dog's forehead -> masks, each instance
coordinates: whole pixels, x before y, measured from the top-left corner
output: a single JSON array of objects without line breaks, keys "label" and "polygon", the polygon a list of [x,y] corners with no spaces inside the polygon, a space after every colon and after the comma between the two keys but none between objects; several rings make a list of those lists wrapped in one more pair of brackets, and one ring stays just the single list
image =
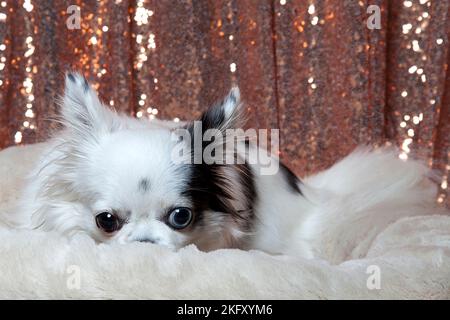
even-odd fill
[{"label": "dog's forehead", "polygon": [[103,174],[106,187],[114,192],[121,192],[120,198],[129,197],[136,201],[140,199],[163,198],[168,202],[172,202],[180,195],[188,177],[188,173],[171,159],[174,142],[171,138],[170,131],[166,130],[120,131],[103,140],[94,157],[92,168]]},{"label": "dog's forehead", "polygon": [[133,176],[140,175],[145,179],[145,175],[149,175],[161,173],[167,173],[175,166],[171,158],[171,154],[173,147],[173,142],[169,131],[165,130],[123,130],[105,137],[101,142],[94,159],[96,163],[101,163],[108,170],[124,172]]}]

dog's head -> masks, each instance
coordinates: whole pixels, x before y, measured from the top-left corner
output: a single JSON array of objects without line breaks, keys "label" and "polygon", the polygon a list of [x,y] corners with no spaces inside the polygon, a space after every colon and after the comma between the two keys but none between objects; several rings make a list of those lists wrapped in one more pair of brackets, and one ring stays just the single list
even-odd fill
[{"label": "dog's head", "polygon": [[[50,176],[47,189],[49,199],[69,208],[57,219],[67,232],[80,231],[86,232],[98,241],[115,241],[128,242],[135,241],[150,242],[176,248],[194,243],[204,250],[238,245],[250,228],[253,215],[253,203],[256,197],[251,170],[247,164],[207,164],[203,161],[193,161],[199,152],[203,153],[208,144],[203,142],[195,146],[193,141],[209,129],[217,129],[222,133],[229,129],[238,127],[242,120],[239,93],[235,88],[221,101],[204,113],[199,121],[200,128],[192,123],[183,126],[193,140],[174,139],[174,129],[145,120],[139,120],[123,115],[119,115],[103,105],[84,77],[76,74],[68,74],[62,108],[62,120],[65,130],[56,137],[60,142],[58,147],[62,155],[55,163],[58,167],[57,172]],[[188,156],[191,161],[174,161],[174,151],[181,145],[190,149]]]}]

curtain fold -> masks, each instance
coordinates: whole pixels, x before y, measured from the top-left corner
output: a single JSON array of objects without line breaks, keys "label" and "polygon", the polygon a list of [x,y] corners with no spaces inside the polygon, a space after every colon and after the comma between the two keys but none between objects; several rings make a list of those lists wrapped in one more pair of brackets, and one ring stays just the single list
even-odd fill
[{"label": "curtain fold", "polygon": [[[195,119],[212,103],[226,93],[232,85],[239,85],[249,114],[249,127],[256,128],[280,129],[281,156],[300,177],[326,168],[360,144],[382,145],[388,142],[399,147],[401,158],[415,157],[424,160],[437,171],[440,187],[439,202],[449,204],[447,183],[450,164],[450,120],[449,31],[450,0],[411,0],[399,1],[377,0],[257,0],[109,1],[73,1],[0,0],[0,148],[45,140],[55,126],[49,120],[58,113],[57,98],[62,94],[64,73],[68,70],[79,70],[94,84],[106,104],[120,111],[139,117],[167,119],[173,121]],[[379,10],[380,28],[369,29],[367,21],[374,11],[366,12],[369,6]],[[73,18],[74,9],[79,8],[79,28],[69,28],[66,21]]]}]

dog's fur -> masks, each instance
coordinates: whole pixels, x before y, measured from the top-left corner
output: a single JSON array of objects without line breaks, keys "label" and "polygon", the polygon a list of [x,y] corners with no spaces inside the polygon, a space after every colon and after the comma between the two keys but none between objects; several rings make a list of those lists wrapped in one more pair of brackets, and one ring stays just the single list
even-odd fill
[{"label": "dog's fur", "polygon": [[[427,168],[416,162],[399,160],[394,151],[359,149],[326,171],[326,180],[321,173],[301,181],[285,166],[280,163],[278,172],[273,175],[260,175],[260,165],[246,162],[239,164],[176,164],[171,157],[173,149],[181,142],[171,138],[174,129],[160,122],[139,120],[115,113],[102,105],[96,94],[84,78],[76,74],[66,76],[66,87],[61,110],[63,129],[54,137],[49,148],[31,176],[21,201],[19,214],[11,218],[20,227],[55,230],[69,236],[79,232],[86,233],[99,242],[149,241],[176,249],[193,243],[203,250],[232,247],[247,249],[259,249],[272,253],[290,253],[307,257],[331,256],[336,261],[342,258],[338,246],[356,257],[364,254],[377,233],[391,223],[404,216],[412,216],[436,212],[434,197],[436,189],[426,178]],[[238,90],[234,88],[225,99],[203,114],[201,121],[203,128],[199,131],[192,123],[185,126],[194,137],[212,128],[222,131],[242,126],[242,109]],[[177,230],[168,225],[167,218],[172,209],[177,207],[188,208],[193,212],[193,220],[185,229]],[[96,223],[96,214],[106,210],[112,212],[123,221],[122,229],[110,234],[103,232]],[[333,233],[328,232],[328,225],[333,225]],[[249,153],[257,150],[251,145]],[[203,143],[202,150],[208,146]],[[366,241],[359,243],[358,238]]]}]

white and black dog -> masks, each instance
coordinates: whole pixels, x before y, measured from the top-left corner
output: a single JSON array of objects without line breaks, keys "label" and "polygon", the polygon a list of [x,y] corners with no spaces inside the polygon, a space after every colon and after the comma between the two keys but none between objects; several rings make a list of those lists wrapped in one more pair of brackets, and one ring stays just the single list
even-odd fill
[{"label": "white and black dog", "polygon": [[[270,253],[284,253],[310,257],[325,257],[333,261],[364,255],[375,236],[390,223],[402,217],[435,213],[439,211],[435,205],[436,187],[427,180],[427,168],[416,162],[399,160],[394,151],[358,149],[326,171],[300,181],[288,168],[272,158],[278,169],[272,174],[261,174],[260,164],[245,160],[238,163],[211,163],[191,161],[178,162],[173,159],[174,150],[182,144],[192,147],[192,142],[173,138],[174,127],[163,122],[140,120],[113,112],[103,105],[84,77],[77,74],[67,74],[61,116],[64,128],[55,135],[30,177],[18,211],[12,218],[20,227],[56,231],[69,236],[83,232],[99,242],[149,242],[177,249],[188,244],[195,244],[202,250],[225,248],[260,249]],[[199,121],[201,126],[197,127],[192,123],[179,126],[195,137],[215,128],[222,133],[241,127],[243,120],[239,91],[233,88],[228,96],[204,113]],[[242,138],[237,144],[245,147],[244,156],[259,149]],[[203,141],[199,148],[191,148],[188,159],[192,160],[210,144]],[[234,158],[245,158],[238,150]]]}]

